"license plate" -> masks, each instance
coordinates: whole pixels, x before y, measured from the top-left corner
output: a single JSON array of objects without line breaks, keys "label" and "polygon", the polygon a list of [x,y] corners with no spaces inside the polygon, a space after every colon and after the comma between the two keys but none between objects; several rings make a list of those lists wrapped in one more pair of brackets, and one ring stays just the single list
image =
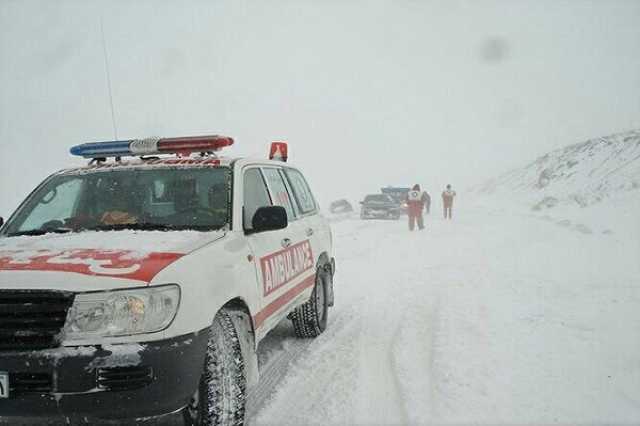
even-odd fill
[{"label": "license plate", "polygon": [[9,396],[9,376],[7,372],[0,372],[0,398],[8,398]]}]

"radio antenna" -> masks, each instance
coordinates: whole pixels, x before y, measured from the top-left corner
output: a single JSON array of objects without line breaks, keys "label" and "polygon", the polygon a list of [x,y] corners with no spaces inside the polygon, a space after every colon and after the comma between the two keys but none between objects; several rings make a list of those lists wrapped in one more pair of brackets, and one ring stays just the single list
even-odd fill
[{"label": "radio antenna", "polygon": [[100,16],[100,25],[102,41],[103,53],[105,68],[106,77],[108,92],[111,114],[114,137],[114,141],[118,139],[117,133],[117,129],[112,91],[111,81],[110,74],[110,69],[107,51],[106,41],[103,22],[103,18]]}]

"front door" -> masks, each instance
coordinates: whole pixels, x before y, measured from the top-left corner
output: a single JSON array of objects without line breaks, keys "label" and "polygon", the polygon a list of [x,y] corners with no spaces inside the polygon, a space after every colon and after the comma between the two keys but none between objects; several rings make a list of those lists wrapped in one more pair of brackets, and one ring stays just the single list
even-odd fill
[{"label": "front door", "polygon": [[260,312],[255,315],[254,322],[259,336],[263,335],[280,321],[289,311],[292,304],[297,302],[304,290],[309,286],[308,277],[313,268],[313,256],[310,242],[304,238],[304,232],[297,220],[291,196],[277,168],[248,168],[244,174],[244,191],[245,196],[244,215],[245,229],[251,230],[251,219],[257,208],[266,205],[280,205],[286,209],[289,221],[287,228],[280,230],[249,234],[248,241],[253,252],[262,303]]}]

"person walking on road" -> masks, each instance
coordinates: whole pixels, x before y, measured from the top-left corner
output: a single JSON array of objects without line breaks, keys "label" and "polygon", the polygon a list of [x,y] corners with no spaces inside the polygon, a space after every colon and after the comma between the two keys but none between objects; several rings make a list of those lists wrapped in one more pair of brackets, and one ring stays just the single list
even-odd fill
[{"label": "person walking on road", "polygon": [[423,211],[427,197],[426,192],[422,191],[419,184],[417,184],[407,193],[408,216],[409,220],[409,231],[414,231],[416,221],[420,230],[424,229]]},{"label": "person walking on road", "polygon": [[451,189],[451,185],[448,184],[442,194],[443,203],[444,211],[444,218],[452,219],[452,208],[454,197],[456,196],[456,192]]},{"label": "person walking on road", "polygon": [[425,199],[425,208],[426,214],[430,214],[430,210],[431,200],[430,194],[426,191],[424,191]]}]

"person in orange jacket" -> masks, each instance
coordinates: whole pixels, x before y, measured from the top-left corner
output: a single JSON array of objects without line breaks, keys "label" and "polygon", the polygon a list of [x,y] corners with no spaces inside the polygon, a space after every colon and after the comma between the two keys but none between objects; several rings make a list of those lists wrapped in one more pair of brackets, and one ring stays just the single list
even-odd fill
[{"label": "person in orange jacket", "polygon": [[443,205],[444,209],[444,218],[452,219],[452,208],[454,197],[456,196],[456,192],[451,189],[451,185],[448,184],[445,191],[442,192]]},{"label": "person in orange jacket", "polygon": [[408,208],[409,228],[410,232],[414,230],[416,221],[420,230],[424,229],[423,210],[428,197],[426,193],[422,191],[419,184],[417,184],[408,192],[406,201]]}]

